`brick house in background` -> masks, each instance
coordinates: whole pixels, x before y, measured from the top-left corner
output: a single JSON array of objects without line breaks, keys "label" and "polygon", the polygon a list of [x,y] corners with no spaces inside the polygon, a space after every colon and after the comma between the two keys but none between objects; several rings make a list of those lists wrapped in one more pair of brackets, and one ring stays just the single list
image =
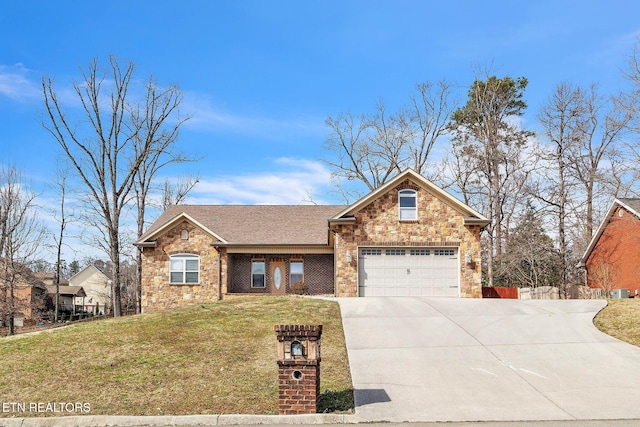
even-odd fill
[{"label": "brick house in background", "polygon": [[640,294],[640,199],[634,198],[615,199],[605,217],[590,242],[579,264],[586,269],[586,282],[588,286],[595,288],[601,288],[608,292],[617,289],[629,289],[631,296]]},{"label": "brick house in background", "polygon": [[[14,274],[12,269],[7,270],[9,275],[12,275],[14,282],[14,302],[15,306],[14,319],[15,326],[20,327],[26,325],[31,325],[42,319],[45,307],[46,287],[45,283],[34,273],[28,268],[22,265],[18,265]],[[10,314],[9,301],[10,286],[8,281],[0,278],[0,289],[7,294],[7,304],[0,303],[0,326],[8,320]],[[1,321],[5,318],[5,322]]]},{"label": "brick house in background", "polygon": [[480,232],[489,220],[412,170],[407,170],[350,206],[313,206],[227,205],[221,206],[173,205],[158,218],[136,244],[143,252],[142,304],[144,312],[174,307],[184,304],[211,302],[230,294],[276,294],[299,293],[334,295],[340,297],[414,295],[441,297],[481,297]]}]

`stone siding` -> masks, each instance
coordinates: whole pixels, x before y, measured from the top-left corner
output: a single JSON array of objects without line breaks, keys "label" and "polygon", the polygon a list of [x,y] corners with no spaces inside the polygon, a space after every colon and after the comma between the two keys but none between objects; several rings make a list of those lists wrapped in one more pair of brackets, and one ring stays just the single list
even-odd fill
[{"label": "stone siding", "polygon": [[[358,297],[358,247],[375,246],[457,246],[460,263],[460,296],[467,297],[481,298],[480,233],[480,226],[474,225],[465,226],[463,215],[434,195],[415,184],[410,180],[406,180],[394,189],[381,196],[355,214],[355,223],[333,225],[332,229],[336,231],[335,236],[336,281],[336,297]],[[409,188],[417,191],[417,203],[418,219],[411,221],[400,221],[398,207],[398,191]],[[471,262],[466,264],[466,254],[471,255]],[[347,262],[347,251],[351,256],[351,263]]]},{"label": "stone siding", "polygon": [[[184,221],[158,238],[156,247],[144,247],[142,254],[143,262],[142,307],[145,312],[177,307],[186,304],[209,303],[217,301],[219,263],[217,250],[211,245],[216,243],[210,236],[197,227],[188,222]],[[170,284],[170,255],[189,254],[200,255],[200,275],[198,284]],[[187,230],[189,234],[189,240],[181,240],[181,230]]]}]

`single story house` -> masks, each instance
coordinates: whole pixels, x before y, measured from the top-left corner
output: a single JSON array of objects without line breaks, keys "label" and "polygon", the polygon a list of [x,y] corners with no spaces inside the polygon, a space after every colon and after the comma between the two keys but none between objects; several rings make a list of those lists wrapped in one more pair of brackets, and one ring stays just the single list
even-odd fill
[{"label": "single story house", "polygon": [[490,221],[485,217],[412,170],[406,170],[374,191],[348,206],[196,205],[177,205],[169,207],[136,243],[142,252],[142,304],[144,312],[188,304],[209,302],[234,294],[280,294],[293,293],[324,294],[347,297],[422,295],[436,297],[481,297],[481,255],[480,232]]},{"label": "single story house", "polygon": [[640,198],[621,198],[615,199],[599,227],[590,242],[578,266],[586,268],[586,282],[588,286],[595,288],[601,288],[608,293],[616,289],[629,289],[631,297],[640,294],[640,244]]}]

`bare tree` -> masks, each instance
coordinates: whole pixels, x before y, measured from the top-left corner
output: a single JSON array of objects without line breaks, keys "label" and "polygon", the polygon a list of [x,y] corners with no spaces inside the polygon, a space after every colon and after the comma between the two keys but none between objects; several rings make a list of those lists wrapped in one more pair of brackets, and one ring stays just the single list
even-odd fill
[{"label": "bare tree", "polygon": [[422,175],[426,174],[426,168],[430,156],[437,141],[447,133],[450,119],[456,107],[456,103],[453,99],[453,88],[451,84],[445,81],[440,81],[435,85],[428,81],[417,85],[417,93],[411,97],[411,107],[408,111],[413,125],[413,142],[408,145],[410,168]]},{"label": "bare tree", "polygon": [[[624,75],[630,84],[630,87],[615,99],[619,108],[629,114],[629,119],[628,127],[631,132],[632,137],[627,140],[625,145],[628,157],[627,164],[636,165],[640,162],[640,144],[638,144],[638,138],[640,135],[640,37],[638,37],[628,58],[627,65]],[[638,185],[640,181],[640,169],[636,167],[632,167],[631,179],[632,185],[625,189],[629,193],[637,197],[640,192]]]},{"label": "bare tree", "polygon": [[0,310],[2,317],[2,323],[8,324],[12,335],[15,333],[15,318],[18,308],[16,291],[20,288],[26,288],[33,285],[31,273],[28,267],[29,263],[36,253],[44,240],[45,230],[37,216],[34,203],[36,195],[27,189],[22,174],[13,166],[2,166],[0,168],[0,284],[1,292]]},{"label": "bare tree", "polygon": [[[143,102],[133,105],[130,109],[130,125],[134,131],[132,140],[135,156],[142,159],[136,171],[133,186],[137,208],[137,237],[142,236],[145,228],[145,216],[148,196],[151,191],[157,172],[169,164],[194,161],[178,151],[176,145],[179,128],[189,117],[180,118],[178,111],[179,106],[182,100],[182,95],[177,85],[172,85],[166,88],[160,89],[157,83],[150,78],[146,85],[146,94]],[[138,250],[136,254],[137,270],[137,277],[135,281],[136,309],[137,313],[141,313],[142,253]],[[177,115],[177,121],[169,125],[169,120]]]},{"label": "bare tree", "polygon": [[64,240],[66,236],[66,231],[69,224],[73,219],[74,215],[66,210],[67,206],[67,199],[69,171],[68,167],[58,166],[56,178],[53,184],[54,190],[57,194],[60,200],[60,209],[58,213],[55,217],[59,225],[59,232],[57,236],[53,235],[56,248],[56,258],[54,282],[56,293],[54,299],[54,320],[57,324],[59,313],[59,292],[60,280],[62,276],[63,261],[62,256],[62,249],[64,245]]},{"label": "bare tree", "polygon": [[199,181],[199,176],[189,176],[187,177],[181,177],[176,181],[173,182],[169,179],[165,179],[162,191],[161,207],[164,211],[171,205],[175,205],[182,204],[188,194],[195,186]]},{"label": "bare tree", "polygon": [[599,260],[599,262],[592,266],[590,270],[589,269],[588,281],[594,285],[601,288],[605,293],[606,297],[610,297],[613,289],[620,278],[620,270],[612,263],[605,260]]},{"label": "bare tree", "polygon": [[541,154],[547,164],[538,171],[539,178],[532,193],[553,216],[558,238],[558,253],[560,265],[560,289],[566,295],[571,264],[569,260],[569,242],[567,234],[567,225],[570,216],[574,211],[571,207],[572,196],[576,188],[576,182],[571,175],[571,166],[574,161],[573,157],[584,138],[584,119],[587,112],[583,90],[568,83],[562,83],[557,86],[551,96],[538,115],[538,119],[543,128],[547,143],[546,152]]},{"label": "bare tree", "polygon": [[[366,191],[373,191],[402,170],[410,168],[421,174],[425,174],[427,170],[426,166],[436,142],[446,133],[449,118],[454,109],[452,86],[444,81],[434,84],[427,82],[416,85],[416,93],[410,97],[410,103],[390,114],[384,101],[377,101],[374,114],[360,114],[344,113],[334,117],[328,117],[326,123],[331,132],[325,143],[325,149],[332,155],[324,160],[332,170],[334,178],[349,181],[356,181],[364,184]],[[341,192],[347,202],[361,195],[360,191],[348,188],[342,184]]]},{"label": "bare tree", "polygon": [[615,159],[620,155],[616,147],[623,139],[633,115],[613,99],[607,99],[598,94],[597,85],[592,85],[585,91],[584,102],[584,116],[580,123],[581,129],[581,137],[579,144],[575,145],[569,165],[574,176],[581,185],[584,195],[584,241],[588,242],[593,234],[594,225],[596,221],[594,212],[599,189],[606,194],[615,193],[610,187],[617,188],[617,172],[613,166],[618,163]]},{"label": "bare tree", "polygon": [[145,103],[141,106],[132,102],[134,65],[131,61],[125,69],[121,68],[116,58],[110,55],[108,71],[102,73],[96,58],[90,63],[81,83],[73,83],[74,91],[82,107],[82,119],[75,120],[62,106],[51,78],[44,78],[42,84],[46,116],[43,126],[48,130],[61,147],[85,189],[87,207],[96,214],[95,219],[86,218],[87,223],[92,223],[102,235],[102,241],[111,261],[113,310],[116,316],[121,315],[120,260],[122,252],[120,230],[123,212],[129,202],[140,168],[158,153],[167,152],[161,145],[176,132],[182,121],[179,117],[173,121],[180,98],[177,87],[171,86],[165,91],[158,91],[154,83],[145,84]]}]

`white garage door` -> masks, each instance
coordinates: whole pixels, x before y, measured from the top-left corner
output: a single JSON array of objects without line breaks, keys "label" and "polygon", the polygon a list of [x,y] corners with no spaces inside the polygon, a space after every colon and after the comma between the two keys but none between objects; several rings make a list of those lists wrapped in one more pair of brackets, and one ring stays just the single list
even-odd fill
[{"label": "white garage door", "polygon": [[457,248],[360,248],[359,253],[359,296],[419,296],[442,297],[459,297],[459,273],[458,252]]}]

